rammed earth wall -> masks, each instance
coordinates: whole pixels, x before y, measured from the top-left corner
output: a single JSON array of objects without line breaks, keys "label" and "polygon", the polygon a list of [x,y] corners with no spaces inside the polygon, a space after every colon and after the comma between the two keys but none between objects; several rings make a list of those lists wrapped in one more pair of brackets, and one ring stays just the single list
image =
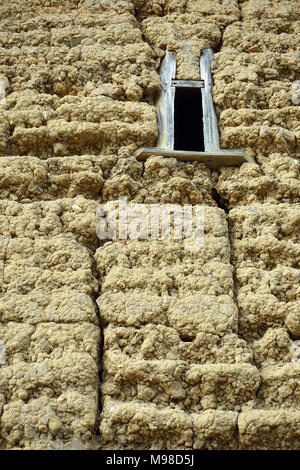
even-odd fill
[{"label": "rammed earth wall", "polygon": [[[300,110],[299,2],[295,0],[65,0],[16,0],[0,4],[0,449],[299,449],[300,421],[300,269]],[[257,163],[211,171],[202,164],[155,156],[140,164],[131,154],[141,146],[154,146],[158,132],[154,95],[160,90],[159,65],[166,50],[177,52],[177,79],[200,80],[199,57],[205,47],[215,50],[212,72],[214,81],[213,97],[218,117],[222,148],[244,149]],[[118,200],[121,195],[138,204],[166,203],[204,205],[204,247],[189,253],[180,241],[127,240],[99,241],[96,234],[98,204]]]}]

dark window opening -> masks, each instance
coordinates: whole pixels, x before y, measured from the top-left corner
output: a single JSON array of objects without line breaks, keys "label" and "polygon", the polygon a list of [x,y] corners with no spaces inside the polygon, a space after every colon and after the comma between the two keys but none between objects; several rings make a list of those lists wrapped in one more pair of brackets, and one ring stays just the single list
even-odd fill
[{"label": "dark window opening", "polygon": [[177,87],[175,93],[174,118],[174,150],[199,151],[204,151],[203,124],[203,118],[201,92],[201,89],[193,88],[181,88]]}]

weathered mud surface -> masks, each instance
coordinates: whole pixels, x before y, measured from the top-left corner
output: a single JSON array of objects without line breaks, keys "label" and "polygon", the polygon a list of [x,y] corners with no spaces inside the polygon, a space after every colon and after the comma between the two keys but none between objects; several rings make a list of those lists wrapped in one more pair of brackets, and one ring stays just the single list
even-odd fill
[{"label": "weathered mud surface", "polygon": [[[0,449],[299,449],[300,305],[300,105],[299,2],[295,0],[73,0],[18,0],[0,3],[0,427]],[[210,46],[215,52],[212,70],[214,81],[213,96],[219,123],[222,148],[243,148],[257,163],[211,171],[200,163],[184,163],[172,158],[152,157],[142,164],[131,155],[138,147],[155,145],[158,129],[154,99],[160,89],[159,64],[166,50],[177,51],[177,79],[200,79],[199,59],[202,50]],[[99,203],[117,200],[125,195],[129,202],[144,204],[167,203],[204,205],[204,247],[197,251],[186,251],[181,241],[124,240],[100,243],[96,235],[96,210]]]}]

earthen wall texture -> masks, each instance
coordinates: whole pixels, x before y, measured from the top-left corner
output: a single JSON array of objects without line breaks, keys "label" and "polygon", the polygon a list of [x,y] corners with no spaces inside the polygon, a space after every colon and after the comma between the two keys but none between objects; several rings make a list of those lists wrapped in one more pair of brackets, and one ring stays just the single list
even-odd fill
[{"label": "earthen wall texture", "polygon": [[[0,4],[0,449],[300,449],[300,69],[300,5],[298,0],[14,0]],[[141,146],[154,146],[158,132],[155,98],[160,89],[159,64],[166,50],[177,51],[177,79],[200,79],[199,59],[203,48],[214,49],[212,72],[214,81],[213,96],[219,123],[222,148],[244,149],[257,163],[210,171],[204,164],[154,156],[141,164],[131,154]],[[116,201],[121,195],[136,203],[204,204],[205,209],[204,248],[188,253],[179,241],[130,240],[101,242],[96,237],[96,208],[101,202]]]}]

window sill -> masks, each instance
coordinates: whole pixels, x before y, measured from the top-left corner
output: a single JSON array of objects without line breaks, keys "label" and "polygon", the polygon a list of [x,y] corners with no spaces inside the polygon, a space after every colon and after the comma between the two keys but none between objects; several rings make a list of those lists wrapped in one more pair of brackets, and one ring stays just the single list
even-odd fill
[{"label": "window sill", "polygon": [[208,168],[214,169],[223,166],[236,166],[246,162],[249,163],[255,163],[254,159],[246,154],[243,150],[218,150],[203,152],[172,150],[154,147],[144,147],[137,150],[133,155],[139,160],[145,160],[151,156],[174,157],[180,160],[187,161],[198,161],[207,165]]}]

